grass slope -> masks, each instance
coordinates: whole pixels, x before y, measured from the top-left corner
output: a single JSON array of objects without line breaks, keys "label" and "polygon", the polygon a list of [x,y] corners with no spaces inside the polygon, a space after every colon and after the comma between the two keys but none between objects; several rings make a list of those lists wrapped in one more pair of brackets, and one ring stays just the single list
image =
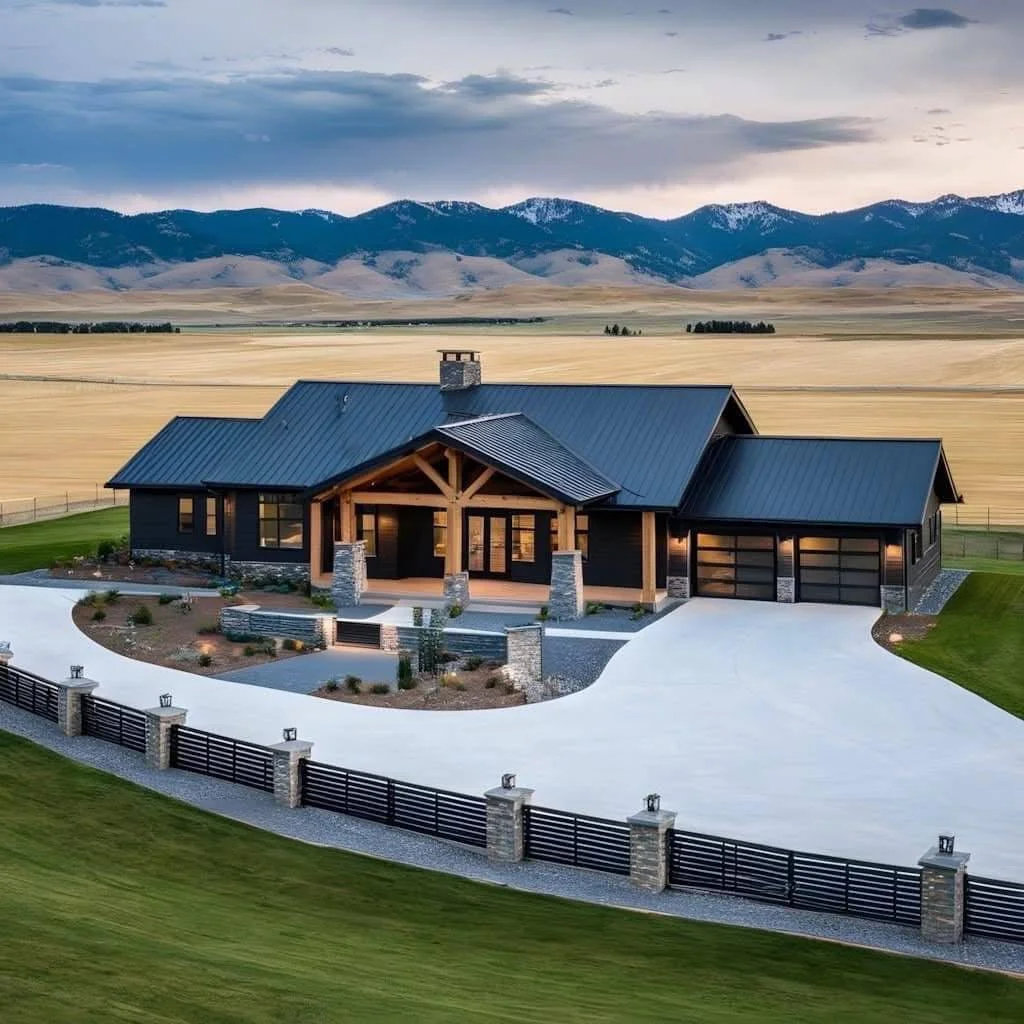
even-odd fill
[{"label": "grass slope", "polygon": [[0,972],[4,1024],[58,1024],[83,1021],[182,1022],[488,1021],[559,1022],[585,1021],[774,1022],[1017,1022],[1024,1018],[1024,983],[1005,977],[770,934],[637,914],[522,894],[289,841],[201,812],[70,762],[8,734],[0,733],[0,920],[5,922]]},{"label": "grass slope", "polygon": [[129,516],[127,507],[117,507],[33,523],[3,528],[0,532],[0,573],[13,573],[47,567],[56,559],[95,553],[97,545],[103,539],[115,539],[128,533]]},{"label": "grass slope", "polygon": [[973,573],[963,584],[943,610],[934,628],[921,640],[905,642],[899,653],[913,662],[944,676],[1019,717],[1024,719],[1024,575]]}]

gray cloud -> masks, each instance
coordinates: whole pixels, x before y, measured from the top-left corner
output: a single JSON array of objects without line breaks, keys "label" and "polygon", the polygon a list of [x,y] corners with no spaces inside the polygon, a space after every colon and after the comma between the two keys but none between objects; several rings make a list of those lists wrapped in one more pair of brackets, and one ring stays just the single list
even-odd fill
[{"label": "gray cloud", "polygon": [[0,136],[11,141],[4,156],[12,163],[68,165],[79,188],[185,188],[230,182],[245,186],[276,183],[370,187],[418,193],[513,186],[559,191],[628,185],[663,185],[695,180],[754,156],[859,144],[874,139],[874,122],[854,116],[763,123],[729,115],[699,117],[659,112],[631,116],[590,102],[563,99],[534,102],[552,86],[507,75],[472,76],[437,87],[419,75],[354,72],[298,71],[269,75],[235,76],[224,82],[201,78],[107,80],[95,83],[12,76],[0,78]]},{"label": "gray cloud", "polygon": [[548,9],[548,13],[553,14],[567,16],[574,16],[574,11],[565,7],[557,7]]},{"label": "gray cloud", "polygon": [[801,35],[801,31],[796,30],[781,33],[777,32],[771,32],[766,35],[763,40],[765,42],[775,42],[782,41],[788,38]]},{"label": "gray cloud", "polygon": [[353,50],[335,46],[322,48],[322,52],[331,55],[341,57],[352,57],[355,55]]},{"label": "gray cloud", "polygon": [[962,29],[973,23],[973,20],[951,10],[938,8],[917,8],[898,19],[898,23],[904,28],[912,30],[926,30],[942,28],[955,28]]},{"label": "gray cloud", "polygon": [[951,109],[946,108],[937,107],[929,109],[926,113],[930,116],[936,116],[947,115],[951,113]]},{"label": "gray cloud", "polygon": [[63,6],[74,6],[88,8],[113,7],[124,8],[164,8],[168,6],[166,0],[33,0],[29,0],[21,6],[44,6],[48,5]]}]

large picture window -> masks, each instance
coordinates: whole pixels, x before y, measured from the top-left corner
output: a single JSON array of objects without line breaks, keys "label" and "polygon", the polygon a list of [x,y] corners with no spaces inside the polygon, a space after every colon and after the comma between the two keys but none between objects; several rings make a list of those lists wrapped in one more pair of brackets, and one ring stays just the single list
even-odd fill
[{"label": "large picture window", "polygon": [[447,510],[438,510],[433,512],[433,551],[434,557],[443,558],[446,556],[447,544]]},{"label": "large picture window", "polygon": [[179,533],[190,533],[194,532],[195,515],[194,508],[194,498],[182,496],[178,498],[177,523],[177,528]]},{"label": "large picture window", "polygon": [[303,545],[303,512],[302,505],[293,501],[292,496],[285,494],[268,493],[259,495],[259,542],[261,548],[301,549]]},{"label": "large picture window", "polygon": [[377,518],[376,513],[361,513],[359,520],[359,535],[358,539],[363,541],[365,545],[365,557],[377,557]]},{"label": "large picture window", "polygon": [[533,563],[536,558],[536,515],[512,515],[512,562]]}]

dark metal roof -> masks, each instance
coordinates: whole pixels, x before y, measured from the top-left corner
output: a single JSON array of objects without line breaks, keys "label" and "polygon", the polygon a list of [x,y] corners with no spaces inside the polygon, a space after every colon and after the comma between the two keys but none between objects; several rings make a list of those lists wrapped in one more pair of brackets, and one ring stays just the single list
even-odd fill
[{"label": "dark metal roof", "polygon": [[721,439],[710,448],[683,503],[681,513],[692,519],[849,525],[912,526],[922,523],[930,494],[935,487],[942,502],[962,500],[951,478],[940,440],[800,438],[731,436]]},{"label": "dark metal roof", "polygon": [[[314,489],[374,465],[382,456],[450,422],[518,412],[600,476],[621,488],[606,504],[668,509],[677,507],[722,413],[730,406],[750,422],[729,386],[484,384],[462,391],[441,392],[437,384],[356,383],[301,381],[291,387],[241,442],[224,446],[203,472],[210,486],[259,487],[302,490]],[[173,486],[180,481],[159,479],[149,468],[177,458],[164,450],[168,442],[161,431],[115,478],[119,486]]]},{"label": "dark metal roof", "polygon": [[615,494],[620,488],[524,415],[516,413],[451,422],[438,427],[434,433],[457,447],[561,500],[571,504],[586,504]]},{"label": "dark metal roof", "polygon": [[112,487],[148,487],[202,488],[210,472],[230,452],[246,450],[260,425],[260,419],[197,417],[175,417],[152,440],[130,459],[106,485]]}]

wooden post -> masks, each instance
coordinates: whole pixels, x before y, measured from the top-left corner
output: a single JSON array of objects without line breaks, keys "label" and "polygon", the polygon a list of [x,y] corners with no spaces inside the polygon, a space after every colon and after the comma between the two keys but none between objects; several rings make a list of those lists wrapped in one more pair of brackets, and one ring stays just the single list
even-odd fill
[{"label": "wooden post", "polygon": [[642,585],[641,602],[653,606],[656,600],[656,545],[655,512],[645,510],[642,514]]},{"label": "wooden post", "polygon": [[323,502],[314,499],[310,504],[310,580],[311,584],[323,577]]},{"label": "wooden post", "polygon": [[448,461],[448,478],[449,498],[447,506],[446,548],[445,555],[445,577],[456,575],[462,571],[463,535],[462,454],[447,448],[445,454]]},{"label": "wooden post", "polygon": [[355,508],[351,491],[343,491],[340,496],[341,506],[341,534],[340,541],[347,543],[353,543],[356,539]]},{"label": "wooden post", "polygon": [[576,550],[576,509],[571,506],[563,506],[558,513],[558,543],[560,551]]}]

